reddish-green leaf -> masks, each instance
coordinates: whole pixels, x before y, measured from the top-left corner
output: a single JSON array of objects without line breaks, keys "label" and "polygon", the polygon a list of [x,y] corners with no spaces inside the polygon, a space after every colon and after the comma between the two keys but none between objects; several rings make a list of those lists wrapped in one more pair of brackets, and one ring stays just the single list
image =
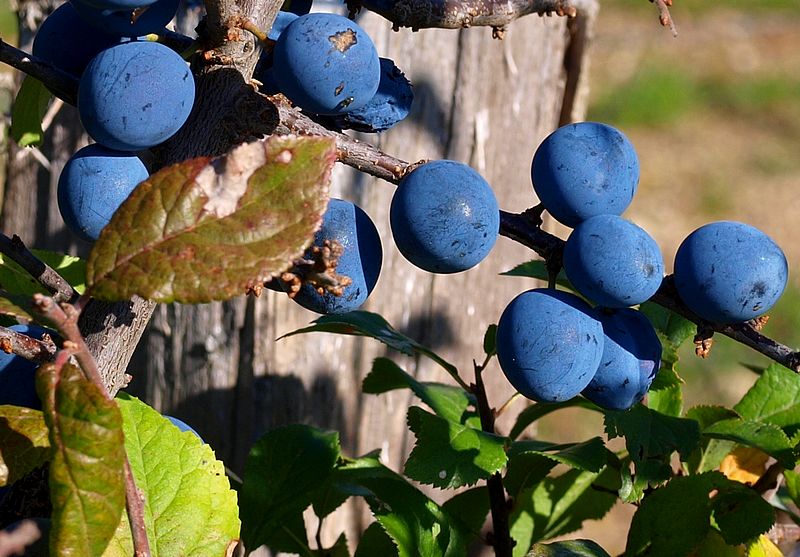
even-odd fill
[{"label": "reddish-green leaf", "polygon": [[50,468],[50,491],[53,508],[50,550],[53,555],[99,555],[103,553],[118,525],[125,503],[123,467],[125,457],[121,414],[113,401],[107,399],[101,389],[86,379],[78,368],[68,364],[58,374],[53,364],[41,366],[37,374],[37,390],[43,403],[44,419],[48,426],[52,457]]},{"label": "reddish-green leaf", "polygon": [[285,270],[300,256],[311,242],[325,210],[331,170],[336,158],[333,140],[323,138],[274,137],[264,141],[241,145],[219,159],[200,158],[186,161],[161,170],[139,185],[116,213],[95,244],[88,261],[87,278],[92,296],[109,300],[127,299],[135,295],[162,302],[200,303],[231,298]]},{"label": "reddish-green leaf", "polygon": [[41,411],[14,406],[0,405],[0,486],[14,483],[29,472],[45,463],[50,458],[50,449],[48,437],[48,431]]}]

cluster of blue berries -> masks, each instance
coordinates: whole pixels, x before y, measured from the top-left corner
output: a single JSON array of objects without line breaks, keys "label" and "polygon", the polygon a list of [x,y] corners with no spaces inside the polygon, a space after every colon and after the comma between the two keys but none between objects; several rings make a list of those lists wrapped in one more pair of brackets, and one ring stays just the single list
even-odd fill
[{"label": "cluster of blue berries", "polygon": [[[580,394],[606,409],[627,409],[644,397],[659,369],[662,347],[653,326],[645,316],[631,307],[649,300],[663,284],[664,262],[658,245],[643,229],[619,216],[630,204],[639,182],[639,162],[632,144],[621,132],[606,124],[583,122],[560,127],[543,141],[534,155],[531,173],[535,190],[545,209],[559,222],[573,228],[564,246],[563,269],[574,290],[585,299],[564,291],[537,289],[520,294],[505,309],[498,324],[497,349],[499,362],[508,380],[524,396],[542,402],[562,402]],[[679,246],[674,265],[674,282],[682,302],[701,319],[716,323],[737,323],[757,317],[771,308],[787,285],[787,263],[779,247],[763,233],[743,223],[716,222],[697,229]]]},{"label": "cluster of blue berries", "polygon": [[262,83],[262,91],[269,94],[281,92],[296,105],[311,115],[341,128],[370,132],[385,131],[400,122],[408,115],[413,99],[413,93],[410,83],[391,60],[379,57],[373,41],[361,27],[348,18],[330,13],[308,13],[301,15],[280,11],[268,37],[274,42],[274,48],[265,50],[253,77]]},{"label": "cluster of blue berries", "polygon": [[42,24],[34,40],[33,54],[80,79],[78,109],[81,121],[95,143],[78,151],[65,165],[58,183],[58,205],[67,227],[80,238],[92,242],[136,185],[148,177],[148,171],[136,153],[158,145],[176,133],[189,116],[194,102],[195,86],[192,73],[180,55],[164,45],[144,39],[144,35],[160,32],[176,13],[179,0],[71,0],[58,7]]}]

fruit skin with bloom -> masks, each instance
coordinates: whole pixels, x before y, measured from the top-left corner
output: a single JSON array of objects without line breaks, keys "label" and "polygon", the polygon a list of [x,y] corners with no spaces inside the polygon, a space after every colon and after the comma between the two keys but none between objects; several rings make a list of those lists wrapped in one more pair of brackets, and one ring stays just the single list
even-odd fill
[{"label": "fruit skin with bloom", "polygon": [[495,244],[499,230],[499,207],[492,189],[479,173],[464,163],[448,160],[439,160],[426,163],[414,169],[401,180],[394,194],[390,208],[390,224],[397,248],[409,262],[422,269],[434,273],[457,273],[474,267],[487,256]]},{"label": "fruit skin with bloom", "polygon": [[534,289],[518,295],[505,309],[499,321],[496,336],[497,356],[502,370],[509,381],[524,397],[540,402],[563,402],[576,396],[584,390],[595,375],[603,353],[603,328],[596,315],[595,310],[574,294],[552,289]]},{"label": "fruit skin with bloom", "polygon": [[786,287],[788,279],[788,264],[783,251],[772,239],[761,231],[749,225],[733,221],[720,221],[704,225],[693,232],[682,242],[676,253],[674,268],[674,281],[679,297],[698,316],[708,321],[729,324],[747,321],[765,313],[777,302]]},{"label": "fruit skin with bloom", "polygon": [[323,115],[334,115],[361,108],[373,98],[379,86],[381,73],[378,54],[370,37],[361,27],[346,17],[328,13],[311,13],[299,17],[293,21],[282,31],[273,51],[273,75],[280,89],[291,101],[304,110]]},{"label": "fruit skin with bloom", "polygon": [[634,309],[624,308],[617,310],[603,310],[598,313],[604,332],[603,354],[595,376],[582,392],[583,396],[601,407],[612,410],[624,410],[630,408],[644,397],[657,374],[661,364],[662,345],[651,323],[645,315]]},{"label": "fruit skin with bloom", "polygon": [[81,121],[89,134],[95,141],[111,149],[122,151],[138,151],[158,145],[173,136],[185,123],[192,109],[195,96],[195,84],[193,75],[185,61],[175,52],[162,44],[146,41],[134,41],[121,44],[105,50],[92,59],[81,77],[78,95],[78,108]]},{"label": "fruit skin with bloom", "polygon": [[614,215],[599,215],[590,218],[577,225],[566,241],[563,254],[563,266],[568,279],[580,294],[603,307],[617,308],[633,306],[645,302],[656,293],[662,282],[664,274],[663,258],[658,244],[647,232],[633,223]]},{"label": "fruit skin with bloom", "polygon": [[115,10],[99,9],[79,0],[71,0],[72,5],[82,18],[90,25],[100,31],[130,38],[142,37],[152,33],[158,33],[164,30],[166,25],[175,17],[178,9],[179,0],[157,0],[142,11],[131,9]]},{"label": "fruit skin with bloom", "polygon": [[326,240],[338,242],[344,250],[338,261],[335,274],[346,276],[351,279],[351,283],[344,288],[342,295],[337,296],[329,292],[321,294],[310,284],[304,284],[293,299],[302,306],[312,311],[323,314],[338,314],[356,310],[364,303],[376,284],[380,274],[383,252],[379,233],[369,216],[358,206],[348,201],[332,198],[323,217],[323,223],[319,231],[315,234],[314,245],[321,248]]},{"label": "fruit skin with bloom", "polygon": [[130,153],[115,151],[98,144],[93,144],[83,148],[70,158],[64,167],[59,178],[57,193],[57,200],[60,212],[68,228],[77,236],[86,242],[92,242],[98,238],[102,229],[107,225],[114,213],[140,182],[146,180],[149,175],[146,168],[139,158]]},{"label": "fruit skin with bloom", "polygon": [[532,162],[531,173],[534,189],[542,204],[553,217],[564,225],[572,227],[593,216],[604,214],[621,215],[630,204],[638,186],[639,174],[639,161],[633,145],[622,132],[608,125],[595,122],[580,122],[563,126],[552,133],[537,148]]}]

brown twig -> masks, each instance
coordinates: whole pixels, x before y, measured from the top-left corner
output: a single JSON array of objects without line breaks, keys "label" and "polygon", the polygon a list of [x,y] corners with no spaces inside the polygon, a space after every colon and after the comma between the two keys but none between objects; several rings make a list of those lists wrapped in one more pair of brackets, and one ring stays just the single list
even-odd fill
[{"label": "brown twig", "polygon": [[0,252],[14,261],[43,286],[51,292],[53,299],[57,302],[74,302],[79,295],[68,281],[62,277],[59,273],[32,253],[18,236],[14,235],[10,238],[4,234],[0,233]]},{"label": "brown twig", "polygon": [[649,0],[657,7],[659,14],[659,18],[661,25],[669,28],[672,33],[673,37],[677,37],[678,33],[675,25],[670,13],[669,8],[672,4],[672,0]]},{"label": "brown twig", "polygon": [[581,11],[591,8],[592,0],[424,0],[389,2],[378,0],[351,0],[348,4],[352,14],[362,6],[381,15],[392,23],[395,30],[405,26],[415,30],[426,28],[441,28],[456,29],[477,26],[487,26],[501,29],[515,20],[527,15],[549,16],[554,14],[559,16],[574,17]]},{"label": "brown twig", "polygon": [[7,353],[12,353],[34,362],[39,363],[45,363],[53,360],[58,349],[52,339],[48,336],[41,341],[25,334],[20,333],[5,327],[0,327],[0,351]]},{"label": "brown twig", "polygon": [[0,61],[9,65],[45,83],[54,94],[69,104],[76,105],[77,101],[78,80],[73,76],[59,69],[47,62],[24,52],[8,44],[0,38]]}]

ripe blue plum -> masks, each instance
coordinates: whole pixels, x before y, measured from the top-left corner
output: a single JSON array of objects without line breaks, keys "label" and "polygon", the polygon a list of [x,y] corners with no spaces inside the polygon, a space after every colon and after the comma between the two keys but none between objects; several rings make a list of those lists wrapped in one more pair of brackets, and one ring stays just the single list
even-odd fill
[{"label": "ripe blue plum", "polygon": [[177,418],[170,416],[164,416],[182,432],[190,432],[196,436],[202,442],[204,442],[202,438],[197,431],[187,424],[181,420]]},{"label": "ripe blue plum", "polygon": [[379,58],[372,41],[365,31],[354,22],[342,16],[328,13],[311,13],[297,18],[281,34],[274,48],[274,76],[282,92],[298,106],[313,113],[324,115],[333,115],[361,108],[374,96],[379,86],[381,73]]},{"label": "ripe blue plum", "polygon": [[682,242],[676,254],[674,269],[674,280],[679,296],[688,307],[699,316],[709,321],[723,323],[735,323],[749,320],[765,313],[778,301],[786,286],[788,278],[788,266],[784,253],[772,239],[758,229],[744,223],[729,221],[720,221],[707,224],[694,231]]},{"label": "ripe blue plum", "polygon": [[133,10],[152,5],[157,0],[72,0],[75,2],[81,3],[98,10],[118,11],[127,10]]},{"label": "ripe blue plum", "polygon": [[273,25],[268,34],[268,38],[273,41],[277,41],[280,36],[287,26],[299,17],[297,14],[285,11],[279,11],[276,16]]},{"label": "ripe blue plum", "polygon": [[167,47],[158,43],[145,41],[124,43],[103,51],[89,63],[80,81],[78,103],[80,117],[88,133],[98,142],[112,149],[123,151],[137,151],[157,145],[172,136],[184,124],[192,109],[195,93],[194,79],[188,66],[179,55]]},{"label": "ripe blue plum", "polygon": [[500,365],[509,382],[525,397],[540,402],[562,402],[577,396],[590,382],[596,373],[603,351],[603,328],[593,309],[585,302],[571,293],[549,289],[534,289],[518,295],[505,309],[498,323],[497,334],[497,354]]},{"label": "ripe blue plum", "polygon": [[495,244],[499,228],[499,208],[492,189],[479,173],[467,165],[456,161],[439,160],[423,164],[412,171],[402,179],[392,199],[390,210],[390,221],[395,242],[400,252],[415,266],[433,273],[456,273],[472,268],[482,261],[489,253]]},{"label": "ripe blue plum", "polygon": [[163,31],[166,25],[174,18],[178,8],[179,0],[158,0],[141,11],[136,11],[132,9],[117,10],[99,9],[79,0],[71,0],[72,5],[81,17],[94,28],[103,32],[115,34],[120,36],[133,38]]},{"label": "ripe blue plum", "polygon": [[[41,409],[41,402],[35,390],[35,371],[38,365],[20,356],[0,351],[0,405],[13,405],[37,409]],[[49,334],[52,339],[56,340],[56,332],[34,325],[13,325],[8,328],[36,339],[41,340],[45,334]]]},{"label": "ripe blue plum", "polygon": [[102,51],[119,43],[121,37],[103,32],[95,29],[81,18],[70,2],[66,2],[60,6],[43,21],[36,34],[32,48],[32,54],[49,62],[57,68],[79,78],[92,58]]},{"label": "ripe blue plum", "polygon": [[382,132],[394,126],[408,116],[413,100],[413,91],[410,83],[403,73],[390,59],[380,57],[381,71],[380,83],[376,93],[370,101],[363,107],[343,114],[335,118],[336,123],[344,129],[353,129],[364,132]]},{"label": "ripe blue plum", "polygon": [[109,149],[96,143],[80,149],[66,164],[59,178],[57,193],[58,206],[65,223],[73,233],[85,241],[92,242],[98,238],[102,229],[107,225],[113,214],[138,184],[148,178],[148,172],[141,160],[134,155]]},{"label": "ripe blue plum", "polygon": [[620,308],[639,304],[647,300],[658,290],[664,276],[664,265],[659,246],[644,230],[631,222],[614,215],[599,215],[588,219],[577,225],[566,242],[563,255],[564,269],[568,278],[578,292],[600,305],[611,308]]},{"label": "ripe blue plum", "polygon": [[587,399],[604,408],[614,410],[626,410],[641,400],[647,392],[660,367],[662,347],[654,328],[646,316],[634,309],[625,309],[601,311],[599,317],[603,327],[604,336],[603,353],[597,372],[592,380],[582,393]]},{"label": "ripe blue plum", "polygon": [[635,150],[627,137],[618,130],[605,124],[592,122],[580,122],[566,125],[556,130],[541,143],[534,156],[531,171],[534,188],[539,199],[550,214],[561,223],[571,227],[593,216],[604,214],[620,215],[628,207],[637,189],[639,177],[639,163]]},{"label": "ripe blue plum", "polygon": [[345,289],[341,297],[327,292],[321,295],[310,285],[304,285],[294,298],[297,303],[310,310],[324,314],[333,314],[344,313],[358,309],[366,300],[377,282],[382,264],[382,248],[379,234],[373,222],[361,208],[348,201],[331,198],[320,229],[315,236],[314,245],[322,246],[325,240],[336,240],[343,248],[343,254],[339,257],[336,273],[348,277],[353,281]]}]

